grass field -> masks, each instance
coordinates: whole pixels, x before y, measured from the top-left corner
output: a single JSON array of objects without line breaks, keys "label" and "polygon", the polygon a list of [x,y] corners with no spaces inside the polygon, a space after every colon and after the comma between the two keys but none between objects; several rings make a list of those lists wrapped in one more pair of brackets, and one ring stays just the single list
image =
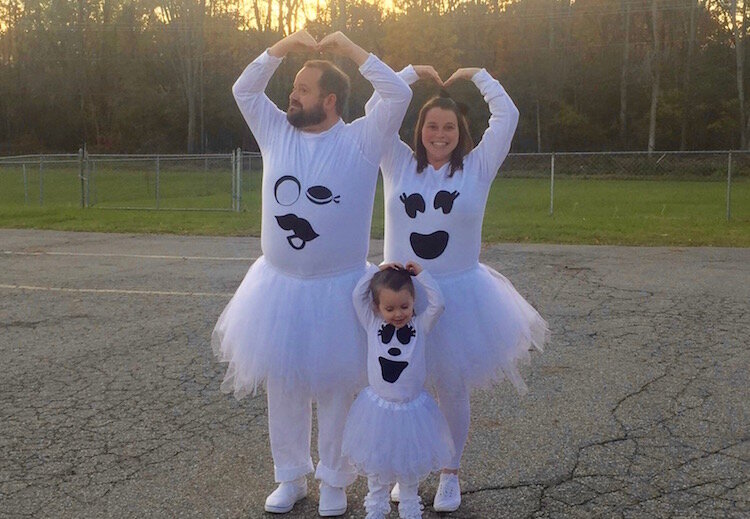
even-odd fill
[{"label": "grass field", "polygon": [[[718,181],[584,179],[560,177],[555,180],[554,216],[549,215],[549,179],[498,178],[490,193],[482,237],[489,242],[533,242],[590,244],[750,246],[750,181],[745,178],[734,181],[732,187],[732,221],[726,222],[726,183]],[[88,189],[92,208],[80,209],[80,183],[77,170],[48,168],[44,173],[41,207],[38,171],[28,170],[25,185],[19,172],[0,171],[0,227],[115,232],[171,233],[209,235],[257,235],[260,230],[260,189],[258,172],[247,172],[242,179],[242,213],[211,211],[152,211],[156,206],[156,180],[152,172],[146,173],[136,168],[131,171],[98,171]],[[159,181],[159,208],[231,209],[231,177],[228,170],[190,171],[164,168]],[[373,237],[383,237],[382,191],[379,185],[373,220]],[[117,206],[143,210],[117,210]]]}]

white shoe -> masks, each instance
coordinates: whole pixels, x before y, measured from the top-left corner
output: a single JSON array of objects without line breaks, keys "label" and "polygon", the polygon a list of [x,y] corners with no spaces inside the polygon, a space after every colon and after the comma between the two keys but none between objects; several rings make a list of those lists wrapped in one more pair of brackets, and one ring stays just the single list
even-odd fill
[{"label": "white shoe", "polygon": [[456,474],[446,473],[441,473],[439,484],[433,503],[433,509],[437,512],[452,512],[458,509],[461,503],[461,495],[458,477]]},{"label": "white shoe", "polygon": [[320,516],[325,517],[331,517],[343,515],[347,509],[347,499],[345,489],[340,487],[334,487],[323,482],[320,482],[320,494],[318,511]]},{"label": "white shoe", "polygon": [[303,477],[292,481],[280,483],[278,487],[268,496],[265,502],[265,512],[274,513],[282,514],[291,511],[296,502],[304,498],[307,494],[307,479]]},{"label": "white shoe", "polygon": [[390,498],[391,502],[395,503],[399,503],[400,499],[400,487],[398,483],[396,483],[393,487],[390,493]]},{"label": "white shoe", "polygon": [[365,519],[386,519],[386,515],[380,512],[370,512],[366,515]]}]

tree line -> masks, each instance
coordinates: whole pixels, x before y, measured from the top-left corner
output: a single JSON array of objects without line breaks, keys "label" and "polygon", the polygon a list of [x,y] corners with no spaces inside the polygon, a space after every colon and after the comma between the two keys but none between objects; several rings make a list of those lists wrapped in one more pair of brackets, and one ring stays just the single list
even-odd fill
[{"label": "tree line", "polygon": [[[749,24],[744,0],[396,0],[387,3],[373,0],[0,0],[0,155],[75,150],[84,143],[91,152],[224,152],[234,148],[255,149],[255,144],[231,97],[231,85],[250,60],[283,36],[305,26],[317,38],[338,29],[397,69],[409,64],[432,64],[446,78],[459,66],[482,66],[502,82],[522,113],[512,151],[518,152],[542,151],[747,149],[750,138],[750,104],[747,98],[746,44]],[[293,78],[305,56],[287,57],[266,90],[271,99],[285,110]],[[473,85],[457,85],[451,94],[469,104],[473,134],[478,138],[486,125],[489,112]],[[352,77],[352,94],[345,119],[360,117],[372,89],[350,63],[339,63]],[[414,101],[402,128],[404,138],[411,134],[419,104],[437,91],[434,85],[416,84]]]}]

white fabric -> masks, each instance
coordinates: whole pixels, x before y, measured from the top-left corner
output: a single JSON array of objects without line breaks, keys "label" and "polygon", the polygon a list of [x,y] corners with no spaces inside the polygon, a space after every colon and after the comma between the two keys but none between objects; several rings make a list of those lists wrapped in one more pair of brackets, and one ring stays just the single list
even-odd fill
[{"label": "white fabric", "polygon": [[[269,434],[274,467],[275,480],[279,482],[292,481],[313,471],[313,466],[310,454],[310,445],[312,414],[312,399],[297,392],[286,392],[281,384],[276,384],[274,380],[269,380],[267,390],[269,425]],[[318,429],[318,451],[320,459],[315,474],[316,478],[334,487],[344,487],[352,483],[356,476],[354,469],[341,455],[341,445],[344,425],[348,410],[353,400],[353,394],[337,391],[317,395],[316,402]]]},{"label": "white fabric", "polygon": [[[368,477],[368,493],[365,499],[365,508],[368,513],[368,517],[381,517],[386,516],[390,513],[389,490],[390,485],[382,482],[376,478],[372,477]],[[422,518],[421,510],[422,509],[418,492],[418,484],[413,484],[401,483],[403,499],[398,503],[399,518],[410,519]]]},{"label": "white fabric", "polygon": [[[380,60],[371,54],[359,70],[369,80],[384,101],[366,115],[346,125],[342,120],[324,133],[303,132],[289,124],[284,113],[275,106],[263,92],[271,76],[281,61],[265,52],[248,66],[234,85],[233,91],[239,107],[259,145],[263,158],[262,212],[261,243],[264,256],[277,268],[295,276],[317,276],[362,265],[368,251],[370,226],[378,166],[383,150],[400,126],[411,97],[411,90]],[[277,219],[291,214],[306,223],[289,216],[287,226],[298,226],[299,232],[295,235],[294,229],[283,229]],[[299,237],[308,225],[311,232],[303,239]]]},{"label": "white fabric", "polygon": [[387,400],[377,395],[369,386],[360,393],[349,411],[342,444],[342,453],[356,469],[358,473],[377,478],[385,484],[394,482],[416,484],[430,473],[439,470],[450,462],[453,455],[453,447],[448,426],[434,399],[425,390],[409,402],[400,403]]},{"label": "white fabric", "polygon": [[[425,352],[425,337],[434,326],[444,309],[442,294],[431,276],[425,271],[414,277],[426,294],[426,309],[397,331],[392,333],[386,342],[384,330],[388,324],[374,311],[373,299],[369,289],[370,281],[378,269],[373,266],[358,282],[352,295],[355,310],[360,322],[367,332],[367,366],[368,382],[378,395],[390,401],[403,402],[414,399],[423,389],[426,377]],[[388,372],[396,377],[396,381],[388,381]],[[409,341],[405,344],[399,336],[403,337]]]},{"label": "white fabric", "polygon": [[363,385],[365,369],[365,342],[351,304],[351,291],[365,269],[378,164],[386,141],[398,129],[411,97],[411,90],[384,64],[371,54],[359,70],[384,100],[383,105],[348,125],[340,121],[327,131],[314,135],[292,127],[263,91],[281,61],[265,52],[246,68],[233,87],[234,97],[262,152],[263,162],[261,245],[264,255],[254,263],[220,317],[212,335],[212,347],[220,360],[229,363],[222,389],[240,398],[267,381],[269,389],[269,420],[277,478],[292,479],[295,474],[312,469],[309,452],[310,400],[317,400],[320,430],[318,477],[334,486],[344,486],[354,475],[340,455],[340,441],[346,409],[355,391]]},{"label": "white fabric", "polygon": [[382,332],[386,324],[375,311],[369,284],[377,268],[371,267],[368,273],[360,279],[352,295],[358,318],[367,331],[368,357],[368,386],[358,396],[351,408],[345,426],[342,453],[361,473],[378,479],[385,484],[397,481],[414,484],[434,470],[438,470],[452,459],[453,448],[447,424],[434,399],[423,389],[426,377],[425,362],[425,337],[434,326],[443,310],[443,303],[440,291],[432,277],[424,271],[414,278],[426,293],[427,308],[400,329],[410,331],[398,338],[398,331],[394,331],[388,340]]},{"label": "white fabric", "polygon": [[265,52],[246,68],[232,89],[241,111],[260,146],[264,161],[262,196],[263,208],[261,238],[264,255],[251,267],[237,292],[224,311],[215,328],[212,340],[214,350],[221,360],[230,363],[222,389],[233,392],[239,398],[255,390],[269,375],[285,380],[287,390],[296,389],[306,394],[316,394],[338,388],[348,390],[361,386],[364,368],[364,342],[350,303],[351,291],[365,268],[378,162],[387,136],[397,131],[410,99],[411,90],[385,65],[372,54],[360,68],[360,72],[372,83],[384,102],[366,116],[346,125],[340,121],[326,132],[315,134],[298,130],[288,123],[284,114],[264,94],[265,87],[281,60]]},{"label": "white fabric", "polygon": [[[546,323],[502,275],[479,263],[482,223],[491,183],[509,150],[518,119],[518,111],[501,85],[483,69],[471,78],[488,102],[491,115],[488,126],[479,145],[464,158],[464,167],[449,178],[450,164],[436,170],[429,165],[418,174],[413,151],[394,134],[390,148],[385,152],[381,165],[384,181],[385,215],[385,262],[417,260],[434,275],[445,297],[446,311],[431,334],[431,347],[427,350],[428,372],[431,383],[464,384],[470,389],[508,377],[520,392],[526,392],[516,364],[527,359],[529,348],[541,349],[548,333]],[[399,74],[408,82],[416,81],[416,75],[410,66]],[[377,109],[381,100],[375,94],[366,106],[369,111]]]},{"label": "white fabric", "polygon": [[464,384],[454,384],[450,385],[442,384],[437,380],[435,386],[439,407],[445,417],[449,427],[455,450],[453,457],[450,462],[444,468],[452,470],[458,470],[464,449],[467,441],[470,424],[470,402],[469,393]]}]

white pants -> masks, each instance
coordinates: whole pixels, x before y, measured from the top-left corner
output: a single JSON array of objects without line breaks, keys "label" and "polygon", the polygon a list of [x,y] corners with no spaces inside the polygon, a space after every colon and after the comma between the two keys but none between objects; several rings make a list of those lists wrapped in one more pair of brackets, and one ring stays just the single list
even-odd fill
[{"label": "white pants", "polygon": [[[292,481],[313,471],[313,465],[310,453],[313,397],[309,395],[290,393],[282,389],[282,385],[268,379],[267,388],[269,432],[276,482]],[[316,472],[316,478],[334,487],[345,487],[352,483],[356,476],[354,469],[341,455],[341,447],[343,431],[347,415],[355,396],[353,392],[337,391],[317,396],[318,446],[319,461]]]},{"label": "white pants", "polygon": [[[368,477],[368,487],[369,491],[365,499],[365,508],[367,513],[381,513],[387,516],[390,511],[390,497],[391,483],[382,483],[375,477]],[[418,493],[418,483],[408,484],[399,482],[400,492],[398,510],[399,510],[399,517],[411,519],[421,518],[421,508]]]},{"label": "white pants", "polygon": [[470,396],[469,392],[463,384],[442,385],[438,383],[436,389],[439,407],[446,419],[449,426],[455,449],[455,453],[450,465],[444,468],[452,470],[458,470],[460,466],[461,457],[467,441],[470,422]]}]

